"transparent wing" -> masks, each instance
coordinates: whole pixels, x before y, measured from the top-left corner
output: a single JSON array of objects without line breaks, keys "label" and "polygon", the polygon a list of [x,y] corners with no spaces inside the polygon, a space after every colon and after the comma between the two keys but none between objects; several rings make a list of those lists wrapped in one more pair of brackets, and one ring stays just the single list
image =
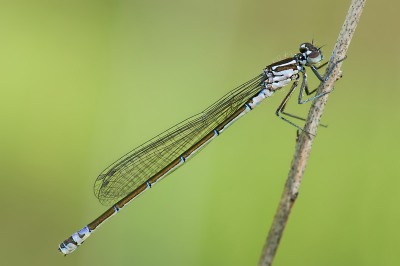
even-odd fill
[{"label": "transparent wing", "polygon": [[265,77],[261,74],[236,88],[228,93],[216,102],[202,112],[187,119],[170,128],[129,152],[105,169],[97,178],[94,185],[94,191],[96,196],[102,204],[108,205],[125,196],[147,181],[151,177],[156,174],[166,166],[181,155],[185,151],[214,129],[236,111],[251,97],[261,90],[262,84]]}]

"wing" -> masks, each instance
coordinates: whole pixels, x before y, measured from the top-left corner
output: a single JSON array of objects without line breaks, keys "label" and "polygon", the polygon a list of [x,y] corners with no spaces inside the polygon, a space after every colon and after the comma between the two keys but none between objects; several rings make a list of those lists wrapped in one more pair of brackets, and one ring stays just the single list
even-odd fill
[{"label": "wing", "polygon": [[249,98],[253,96],[261,90],[264,79],[263,73],[236,88],[225,95],[220,99],[202,112],[187,119],[170,128],[129,152],[105,169],[97,178],[94,185],[94,191],[96,196],[102,204],[108,205],[125,196],[147,181],[151,177],[156,174],[194,144],[214,129],[242,106]]}]

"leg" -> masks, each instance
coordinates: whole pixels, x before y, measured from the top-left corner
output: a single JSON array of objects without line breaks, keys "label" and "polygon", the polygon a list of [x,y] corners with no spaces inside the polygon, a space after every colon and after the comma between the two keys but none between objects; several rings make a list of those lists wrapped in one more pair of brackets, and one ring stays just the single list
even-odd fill
[{"label": "leg", "polygon": [[303,131],[303,128],[295,124],[284,117],[281,114],[287,115],[291,117],[299,119],[304,121],[305,119],[289,114],[283,112],[287,103],[294,91],[298,84],[298,83],[297,79],[293,84],[287,95],[285,97],[282,102],[279,106],[275,113],[279,118],[286,122],[302,131]]},{"label": "leg", "polygon": [[[288,101],[288,100],[293,92],[298,83],[295,81],[292,86],[288,94],[283,101],[279,107],[277,111],[278,112],[285,115],[302,121],[306,121],[306,119],[289,113],[285,112],[285,108]],[[320,97],[326,94],[326,93],[321,94],[313,97],[304,101],[302,101],[302,97],[303,91],[306,91],[306,94],[309,95],[307,81],[307,77],[306,73],[303,73],[303,78],[299,94],[298,100],[299,104],[302,104]],[[277,114],[279,117],[287,122],[285,118],[282,117]],[[320,126],[324,127],[328,127],[326,125],[320,124]],[[292,124],[291,122],[288,123]]]},{"label": "leg", "polygon": [[333,71],[336,67],[336,66],[347,58],[347,56],[345,56],[345,57],[341,59],[334,63],[331,70],[327,73],[326,78],[324,78],[319,74],[318,69],[319,69],[326,65],[329,62],[326,62],[323,64],[317,67],[313,65],[310,66],[313,72],[316,76],[321,82],[326,82],[329,78],[333,72]]},{"label": "leg", "polygon": [[308,88],[307,77],[307,75],[304,71],[303,74],[303,78],[299,93],[298,102],[299,104],[303,104],[321,97],[333,91],[333,89],[327,92],[324,92],[308,99],[304,100],[303,99],[303,92],[305,91],[307,95],[310,95],[314,93],[317,89],[314,89],[314,90],[310,92]]}]

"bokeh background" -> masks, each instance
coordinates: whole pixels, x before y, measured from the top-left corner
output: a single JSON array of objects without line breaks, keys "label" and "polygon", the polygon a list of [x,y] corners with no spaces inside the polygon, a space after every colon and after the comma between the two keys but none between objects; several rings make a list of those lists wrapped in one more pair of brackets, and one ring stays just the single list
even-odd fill
[{"label": "bokeh background", "polygon": [[[234,125],[193,160],[137,199],[103,226],[72,255],[64,257],[57,251],[57,244],[107,210],[93,195],[92,186],[97,174],[121,155],[176,123],[204,109],[231,89],[258,74],[265,65],[296,53],[301,42],[315,40],[329,57],[351,1],[288,0],[283,2],[268,0],[138,1],[114,0],[22,1],[0,1],[0,81],[1,103],[0,158],[1,180],[0,258],[3,265],[256,265],[280,197],[295,146],[296,130],[275,117],[274,112],[286,92],[278,93]],[[399,152],[400,144],[399,65],[398,0],[368,1],[343,67],[343,76],[329,100],[323,119],[330,127],[320,129],[312,151],[298,200],[292,213],[275,261],[275,265],[399,265],[400,181]],[[295,100],[287,108],[306,117],[308,106],[298,107]]]}]

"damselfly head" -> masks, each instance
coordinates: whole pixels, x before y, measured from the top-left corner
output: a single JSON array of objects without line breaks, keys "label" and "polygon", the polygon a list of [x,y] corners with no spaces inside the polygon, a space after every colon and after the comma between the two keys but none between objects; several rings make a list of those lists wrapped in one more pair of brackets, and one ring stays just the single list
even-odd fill
[{"label": "damselfly head", "polygon": [[318,63],[322,61],[323,57],[322,52],[320,49],[320,48],[315,47],[313,44],[309,43],[304,43],[302,44],[301,44],[299,49],[300,51],[306,59],[307,63],[307,65],[313,65]]}]

